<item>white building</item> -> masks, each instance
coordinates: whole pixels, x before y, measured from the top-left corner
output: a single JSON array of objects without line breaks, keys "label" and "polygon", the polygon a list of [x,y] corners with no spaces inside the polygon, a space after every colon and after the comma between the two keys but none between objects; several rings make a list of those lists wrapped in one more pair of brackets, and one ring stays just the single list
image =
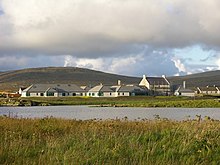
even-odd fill
[{"label": "white building", "polygon": [[55,97],[72,96],[83,96],[87,93],[85,91],[76,85],[74,84],[33,84],[21,92],[21,97]]},{"label": "white building", "polygon": [[101,84],[94,87],[87,92],[87,96],[96,97],[111,97],[128,96],[145,95],[147,94],[147,90],[143,88],[139,87],[135,85],[117,85],[113,86],[109,85],[103,85]]},{"label": "white building", "polygon": [[143,86],[152,91],[152,94],[159,95],[170,95],[170,84],[168,80],[167,80],[165,76],[159,77],[146,77],[144,74],[143,77],[139,84],[139,86]]}]

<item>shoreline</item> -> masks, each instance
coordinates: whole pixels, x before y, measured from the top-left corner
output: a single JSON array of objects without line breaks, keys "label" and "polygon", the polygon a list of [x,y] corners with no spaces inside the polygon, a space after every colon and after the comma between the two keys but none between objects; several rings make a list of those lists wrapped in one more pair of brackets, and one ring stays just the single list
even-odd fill
[{"label": "shoreline", "polygon": [[159,107],[188,108],[220,108],[220,102],[219,98],[201,97],[194,98],[182,97],[165,96],[163,97],[149,97],[145,96],[145,97],[141,96],[143,97],[130,97],[108,98],[86,98],[82,97],[54,98],[35,98],[37,97],[31,98],[8,98],[0,99],[0,107],[6,106],[7,107],[19,106],[23,107],[28,106],[51,106],[72,105],[85,105],[101,107],[155,107],[153,108]]}]

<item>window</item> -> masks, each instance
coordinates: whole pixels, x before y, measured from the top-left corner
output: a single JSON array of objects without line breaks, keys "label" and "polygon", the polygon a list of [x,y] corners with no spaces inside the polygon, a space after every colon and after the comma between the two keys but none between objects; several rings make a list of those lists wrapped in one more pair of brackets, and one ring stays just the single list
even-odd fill
[{"label": "window", "polygon": [[99,96],[104,96],[104,93],[103,92],[99,92],[98,95]]},{"label": "window", "polygon": [[95,93],[92,93],[92,96],[95,96]]},{"label": "window", "polygon": [[124,93],[121,94],[124,95]]},{"label": "window", "polygon": [[76,93],[73,93],[72,96],[76,96]]},{"label": "window", "polygon": [[26,96],[30,96],[30,93],[28,92],[27,91]]},{"label": "window", "polygon": [[113,93],[110,93],[110,97],[112,94]]},{"label": "window", "polygon": [[118,91],[118,96],[120,96],[120,93]]},{"label": "window", "polygon": [[44,96],[44,93],[40,93],[40,96]]},{"label": "window", "polygon": [[47,96],[54,96],[54,93],[53,92],[49,92],[48,91]]},{"label": "window", "polygon": [[65,96],[65,93],[62,93],[62,96]]}]

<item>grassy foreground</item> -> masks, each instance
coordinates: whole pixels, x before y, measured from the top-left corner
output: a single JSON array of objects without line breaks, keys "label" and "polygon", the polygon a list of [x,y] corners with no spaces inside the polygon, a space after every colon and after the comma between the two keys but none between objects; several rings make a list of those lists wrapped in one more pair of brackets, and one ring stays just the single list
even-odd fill
[{"label": "grassy foreground", "polygon": [[141,164],[220,164],[220,121],[213,121],[209,120],[200,122],[196,121],[182,121],[182,122],[158,120],[150,121],[136,121],[130,122],[125,120],[123,121],[116,120],[112,121],[86,121],[64,120],[51,118],[43,119],[16,119],[4,117],[0,117],[0,164],[127,164],[125,165]]},{"label": "grassy foreground", "polygon": [[220,107],[220,102],[219,98],[215,97],[197,97],[193,98],[189,97],[164,96],[154,96],[156,97],[148,96],[133,96],[135,97],[130,96],[132,97],[126,97],[108,98],[104,98],[82,97],[58,97],[60,98],[54,97],[37,97],[26,98],[4,99],[0,99],[0,105],[15,106],[32,106],[45,105],[43,106],[52,105],[90,105],[107,106],[130,107],[174,107],[197,108],[215,108]]}]

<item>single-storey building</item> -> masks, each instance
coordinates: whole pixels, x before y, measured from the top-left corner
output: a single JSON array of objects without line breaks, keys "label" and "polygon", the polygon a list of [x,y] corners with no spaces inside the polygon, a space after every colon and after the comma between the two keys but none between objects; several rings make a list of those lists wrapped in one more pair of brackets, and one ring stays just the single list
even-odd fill
[{"label": "single-storey building", "polygon": [[147,90],[138,86],[134,85],[117,85],[113,86],[109,85],[103,85],[101,84],[94,87],[87,92],[87,96],[96,97],[111,97],[128,96],[145,95],[147,94]]},{"label": "single-storey building", "polygon": [[96,97],[114,97],[118,96],[116,94],[116,88],[110,85],[105,85],[102,84],[98,85],[92,88],[87,92],[87,96]]},{"label": "single-storey building", "polygon": [[146,95],[148,94],[148,90],[145,88],[140,87],[135,85],[127,85],[125,86],[121,86],[117,91],[117,95],[120,96],[133,96],[142,95]]},{"label": "single-storey building", "polygon": [[84,96],[86,92],[82,89],[76,85],[74,84],[33,84],[21,92],[21,96],[24,97],[55,97],[72,96]]},{"label": "single-storey building", "polygon": [[194,97],[196,95],[196,91],[189,89],[183,88],[185,87],[180,86],[175,92],[174,95],[177,96],[183,96]]},{"label": "single-storey building", "polygon": [[197,87],[197,90],[198,94],[211,95],[216,95],[220,94],[220,88],[215,86],[207,86],[205,87]]}]

